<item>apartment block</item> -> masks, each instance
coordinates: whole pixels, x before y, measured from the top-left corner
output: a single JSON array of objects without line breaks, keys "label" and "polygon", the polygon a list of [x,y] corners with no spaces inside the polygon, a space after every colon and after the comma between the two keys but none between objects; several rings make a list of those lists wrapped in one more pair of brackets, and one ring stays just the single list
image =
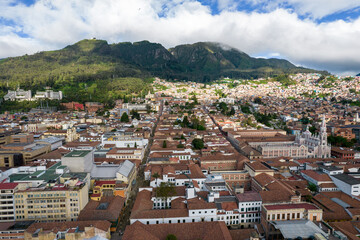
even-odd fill
[{"label": "apartment block", "polygon": [[14,195],[15,203],[15,211],[16,221],[26,221],[33,220],[43,222],[73,221],[77,220],[80,212],[88,202],[88,184],[77,179],[73,179],[64,184],[56,184],[52,186],[46,186],[16,191]]},{"label": "apartment block", "polygon": [[0,222],[6,222],[13,221],[15,220],[14,205],[14,193],[18,188],[18,183],[0,183]]}]

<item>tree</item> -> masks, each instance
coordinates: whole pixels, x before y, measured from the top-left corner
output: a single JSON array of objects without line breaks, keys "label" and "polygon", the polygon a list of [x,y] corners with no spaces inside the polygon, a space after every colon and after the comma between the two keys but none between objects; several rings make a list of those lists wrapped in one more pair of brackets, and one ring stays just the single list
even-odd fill
[{"label": "tree", "polygon": [[262,104],[262,101],[260,97],[256,97],[254,100],[254,103],[258,104]]},{"label": "tree", "polygon": [[150,113],[151,111],[151,107],[148,103],[146,106],[147,113]]},{"label": "tree", "polygon": [[204,148],[204,144],[203,139],[201,139],[195,138],[192,142],[193,148],[199,150]]},{"label": "tree", "polygon": [[311,183],[308,184],[308,189],[312,192],[316,192],[317,190],[317,186],[315,184]]},{"label": "tree", "polygon": [[175,186],[173,183],[167,182],[161,182],[159,188],[158,186],[155,190],[156,196],[162,198],[165,202],[165,208],[168,208],[168,199],[176,195],[176,191]]},{"label": "tree", "polygon": [[124,112],[121,117],[121,122],[129,122],[129,117],[127,113],[125,112]]},{"label": "tree", "polygon": [[164,139],[162,147],[165,148],[167,148],[167,143]]},{"label": "tree", "polygon": [[151,176],[155,178],[156,182],[155,183],[157,187],[157,181],[160,176],[156,171],[155,173]]},{"label": "tree", "polygon": [[132,119],[135,119],[140,120],[141,119],[140,115],[137,111],[133,110],[131,111]]},{"label": "tree", "polygon": [[180,144],[177,145],[177,148],[184,148],[185,146],[184,145],[180,143]]},{"label": "tree", "polygon": [[168,236],[167,234],[166,240],[177,240],[177,237],[173,234],[169,234]]},{"label": "tree", "polygon": [[235,114],[235,110],[232,106],[231,109],[229,113],[227,114],[230,116],[234,115]]}]

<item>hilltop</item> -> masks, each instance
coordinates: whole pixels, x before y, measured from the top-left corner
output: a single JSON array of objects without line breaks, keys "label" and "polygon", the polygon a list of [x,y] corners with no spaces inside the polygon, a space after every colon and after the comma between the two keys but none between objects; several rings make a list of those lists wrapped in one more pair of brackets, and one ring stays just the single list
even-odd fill
[{"label": "hilltop", "polygon": [[168,50],[160,44],[144,41],[132,43],[128,42],[109,44],[103,40],[90,39],[92,40],[84,40],[60,50],[43,52],[19,57],[13,57],[0,60],[0,81],[12,85],[19,83],[24,87],[31,86],[35,88],[39,85],[53,86],[60,82],[79,81],[85,81],[118,77],[142,77],[159,76],[167,79],[190,80],[201,82],[211,81],[221,77],[240,78],[252,78],[277,75],[282,73],[315,72],[314,70],[297,67],[288,61],[280,59],[266,59],[254,58],[234,48],[217,43],[205,42],[177,46]]}]

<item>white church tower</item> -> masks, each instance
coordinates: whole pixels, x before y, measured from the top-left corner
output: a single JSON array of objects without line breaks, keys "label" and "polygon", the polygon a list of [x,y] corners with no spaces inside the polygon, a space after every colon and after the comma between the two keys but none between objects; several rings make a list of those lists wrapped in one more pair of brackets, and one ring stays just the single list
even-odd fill
[{"label": "white church tower", "polygon": [[322,158],[329,158],[331,155],[331,147],[327,142],[327,133],[325,117],[324,115],[322,121],[320,128],[320,132],[319,136],[320,140],[320,144],[318,148],[318,156]]}]

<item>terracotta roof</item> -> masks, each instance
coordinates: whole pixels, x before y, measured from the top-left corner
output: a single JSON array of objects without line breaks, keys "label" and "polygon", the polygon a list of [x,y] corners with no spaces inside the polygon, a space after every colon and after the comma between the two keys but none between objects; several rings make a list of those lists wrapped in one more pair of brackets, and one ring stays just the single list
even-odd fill
[{"label": "terracotta roof", "polygon": [[39,159],[61,159],[61,158],[65,153],[66,152],[61,152],[58,150],[54,150],[54,151],[44,154],[36,158]]},{"label": "terracotta roof", "polygon": [[257,171],[274,171],[263,164],[261,163],[263,162],[255,161],[253,162],[246,162],[245,165],[246,165],[252,169],[252,170]]},{"label": "terracotta roof", "polygon": [[116,197],[104,197],[99,201],[90,200],[88,203],[80,213],[78,219],[79,221],[92,220],[102,220],[115,221],[117,220],[124,205],[125,201],[125,199],[119,196],[114,196]]},{"label": "terracotta roof", "polygon": [[249,229],[242,229],[230,230],[230,234],[231,234],[233,240],[246,240],[250,239],[255,235],[257,235],[257,231],[255,229],[251,228]]},{"label": "terracotta roof", "polygon": [[239,202],[245,202],[256,201],[260,201],[262,200],[260,194],[258,192],[252,191],[247,191],[249,192],[245,192],[241,194],[236,194],[236,198],[237,198]]},{"label": "terracotta roof", "polygon": [[321,174],[313,170],[302,170],[301,173],[306,175],[317,181],[326,182],[332,182],[331,178],[326,174],[324,173],[323,175],[321,172]]},{"label": "terracotta roof", "polygon": [[224,222],[218,221],[214,222],[205,222],[185,223],[167,224],[145,225],[139,222],[135,222],[134,224],[127,226],[124,234],[122,239],[125,240],[165,240],[168,235],[172,234],[176,236],[178,240],[192,240],[196,239],[209,240],[232,240],[230,233],[226,226]]},{"label": "terracotta roof", "polygon": [[360,226],[360,222],[358,221],[347,221],[343,222],[329,222],[329,224],[337,230],[339,230],[346,235],[349,239],[353,240],[357,240],[360,238],[358,237]]},{"label": "terracotta roof", "polygon": [[66,230],[70,228],[74,228],[79,227],[79,230],[83,232],[86,227],[90,227],[92,226],[104,231],[108,231],[111,225],[112,224],[108,221],[104,220],[98,220],[94,221],[72,221],[60,222],[34,223],[29,226],[25,231],[31,234],[33,234],[37,229],[41,229],[44,231],[50,231],[54,233],[57,233],[58,231],[62,231]]},{"label": "terracotta roof", "polygon": [[0,189],[2,190],[6,190],[15,189],[18,185],[18,183],[0,183]]},{"label": "terracotta roof", "polygon": [[344,208],[334,201],[332,200],[335,199],[339,199],[344,202],[350,205],[351,207],[356,208],[360,205],[360,201],[357,200],[351,197],[344,193],[339,191],[340,192],[321,192],[315,196],[312,200],[314,203],[323,209],[323,218],[325,221],[346,220],[350,220],[352,219],[349,215]]},{"label": "terracotta roof", "polygon": [[238,206],[236,202],[222,202],[221,205],[222,209],[226,211],[233,211],[234,209],[238,209]]},{"label": "terracotta roof", "polygon": [[269,184],[277,180],[273,177],[265,173],[262,173],[257,175],[253,178],[260,186],[264,187]]},{"label": "terracotta roof", "polygon": [[188,208],[189,210],[204,209],[216,209],[216,207],[215,203],[211,203],[207,202],[200,198],[195,198],[187,200]]}]

